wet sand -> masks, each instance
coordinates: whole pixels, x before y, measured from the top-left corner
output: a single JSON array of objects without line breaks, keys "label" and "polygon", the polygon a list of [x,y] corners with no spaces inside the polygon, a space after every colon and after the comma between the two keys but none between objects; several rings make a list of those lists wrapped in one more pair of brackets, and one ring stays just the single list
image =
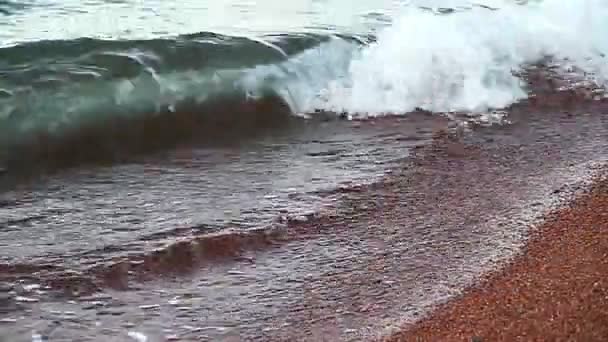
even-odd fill
[{"label": "wet sand", "polygon": [[608,179],[604,177],[596,182],[589,191],[575,200],[565,208],[549,215],[546,221],[532,236],[523,253],[501,271],[490,275],[481,284],[470,289],[461,297],[441,307],[430,316],[402,332],[395,335],[387,341],[551,341],[608,341],[608,255]]}]

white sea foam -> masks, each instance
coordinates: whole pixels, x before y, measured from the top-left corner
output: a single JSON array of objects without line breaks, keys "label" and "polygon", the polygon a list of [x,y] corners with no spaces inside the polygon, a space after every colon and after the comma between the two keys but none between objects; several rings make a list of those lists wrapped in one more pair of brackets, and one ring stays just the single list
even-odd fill
[{"label": "white sea foam", "polygon": [[483,112],[491,108],[503,108],[527,96],[521,80],[512,74],[527,64],[536,62],[547,56],[572,64],[589,73],[599,82],[608,81],[608,67],[602,53],[608,52],[608,41],[604,40],[608,32],[608,2],[604,0],[544,0],[518,4],[512,1],[490,1],[488,5],[500,8],[494,11],[479,6],[444,16],[412,6],[408,7],[394,23],[379,34],[376,42],[346,57],[344,49],[330,43],[290,61],[284,66],[290,73],[297,69],[297,77],[278,91],[283,92],[295,112],[308,113],[318,110],[348,113],[352,116],[374,116],[389,113],[406,113],[417,108],[438,112],[453,111]]}]

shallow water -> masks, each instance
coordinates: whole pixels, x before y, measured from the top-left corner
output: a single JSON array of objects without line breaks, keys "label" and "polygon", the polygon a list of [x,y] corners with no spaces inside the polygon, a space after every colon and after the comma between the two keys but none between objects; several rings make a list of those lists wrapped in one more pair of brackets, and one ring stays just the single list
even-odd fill
[{"label": "shallow water", "polygon": [[[269,225],[281,216],[297,216],[318,211],[327,204],[317,193],[353,183],[369,183],[382,176],[396,160],[408,155],[409,148],[428,139],[432,131],[419,120],[408,120],[398,124],[357,127],[359,123],[339,122],[306,122],[302,120],[289,129],[268,132],[265,136],[217,147],[180,149],[145,158],[128,164],[97,168],[83,168],[68,171],[36,181],[0,195],[2,199],[0,230],[0,259],[9,262],[29,262],[54,255],[78,266],[78,256],[107,246],[128,246],[119,249],[121,253],[140,252],[164,244],[161,240],[151,247],[145,237],[179,229],[207,232],[228,228],[246,229]],[[110,254],[101,256],[107,259],[117,256]],[[405,136],[411,138],[398,141]]]}]

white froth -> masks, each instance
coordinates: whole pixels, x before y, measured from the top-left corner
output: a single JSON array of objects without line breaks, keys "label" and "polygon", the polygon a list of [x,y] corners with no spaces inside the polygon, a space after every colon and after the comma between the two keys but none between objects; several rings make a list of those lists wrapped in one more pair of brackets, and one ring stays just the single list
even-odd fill
[{"label": "white froth", "polygon": [[[296,113],[309,113],[318,110],[347,113],[353,116],[373,116],[391,113],[406,113],[417,108],[438,112],[461,111],[484,112],[491,108],[503,108],[527,96],[522,81],[512,74],[528,64],[539,61],[549,56],[565,64],[570,63],[587,72],[598,82],[607,82],[608,68],[602,53],[608,52],[608,43],[605,39],[608,29],[608,2],[601,0],[544,0],[518,4],[513,1],[490,1],[487,5],[500,8],[494,11],[480,7],[446,15],[440,15],[412,6],[408,7],[394,23],[379,34],[377,41],[361,50],[349,53],[348,61],[343,60],[346,49],[324,46],[315,53],[307,52],[308,58],[289,63],[284,68],[303,70],[308,67],[304,75],[281,90]],[[331,58],[332,50],[338,54]]]}]

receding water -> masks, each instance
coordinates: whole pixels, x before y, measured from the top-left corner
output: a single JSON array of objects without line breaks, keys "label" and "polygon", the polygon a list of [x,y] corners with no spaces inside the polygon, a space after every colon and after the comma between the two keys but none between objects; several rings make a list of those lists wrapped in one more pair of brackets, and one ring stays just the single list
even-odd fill
[{"label": "receding water", "polygon": [[[7,262],[29,262],[48,259],[51,254],[78,268],[78,255],[109,246],[129,246],[119,250],[125,253],[147,251],[158,246],[143,242],[156,234],[186,228],[199,232],[210,232],[226,228],[250,229],[270,224],[281,216],[296,216],[315,212],[328,203],[315,193],[332,190],[342,185],[365,184],[380,178],[393,162],[407,155],[409,148],[427,139],[431,133],[428,126],[414,120],[397,126],[387,125],[358,128],[347,122],[301,122],[291,129],[268,132],[265,136],[217,147],[186,147],[121,165],[106,167],[69,170],[0,195],[3,204],[0,208],[0,260]],[[409,136],[413,139],[398,141],[398,137]],[[105,254],[101,258],[112,258],[113,254]]]}]

